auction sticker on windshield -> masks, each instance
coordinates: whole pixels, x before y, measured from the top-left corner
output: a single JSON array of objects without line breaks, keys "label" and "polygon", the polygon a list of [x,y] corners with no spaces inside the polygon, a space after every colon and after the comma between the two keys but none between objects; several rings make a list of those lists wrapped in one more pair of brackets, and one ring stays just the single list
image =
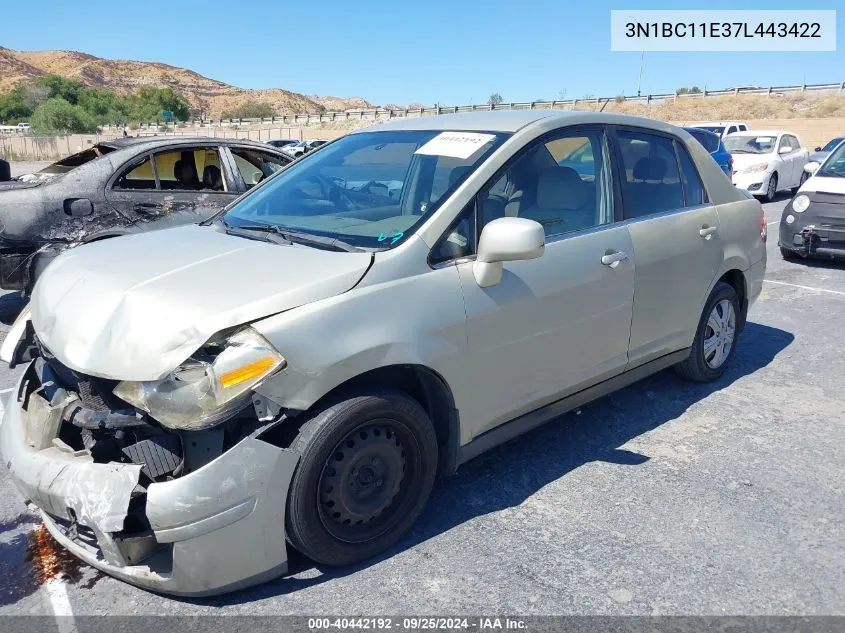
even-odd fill
[{"label": "auction sticker on windshield", "polygon": [[489,142],[495,139],[494,135],[488,134],[465,132],[442,132],[415,151],[416,154],[452,157],[460,159],[467,159]]}]

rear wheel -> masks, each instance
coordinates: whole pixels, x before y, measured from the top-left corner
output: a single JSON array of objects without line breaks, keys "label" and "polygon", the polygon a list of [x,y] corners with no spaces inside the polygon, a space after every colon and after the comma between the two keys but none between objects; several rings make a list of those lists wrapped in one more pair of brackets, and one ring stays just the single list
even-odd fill
[{"label": "rear wheel", "polygon": [[286,530],[289,541],[298,550],[316,562],[329,565],[344,565],[367,559],[388,548],[406,533],[425,507],[434,482],[437,466],[437,443],[433,427],[426,413],[416,401],[399,392],[387,391],[353,396],[335,403],[319,411],[303,425],[291,448],[301,456],[290,486],[287,507]]},{"label": "rear wheel", "polygon": [[735,352],[740,310],[738,297],[733,287],[723,282],[718,282],[712,292],[705,306],[688,358],[674,367],[682,377],[699,382],[709,382],[717,379],[724,374]]},{"label": "rear wheel", "polygon": [[778,184],[778,177],[777,173],[773,173],[770,178],[768,183],[766,192],[765,197],[766,202],[772,202],[776,196]]},{"label": "rear wheel", "polygon": [[796,254],[792,251],[789,250],[782,247],[780,247],[780,251],[783,259],[787,260],[791,260],[796,258]]}]

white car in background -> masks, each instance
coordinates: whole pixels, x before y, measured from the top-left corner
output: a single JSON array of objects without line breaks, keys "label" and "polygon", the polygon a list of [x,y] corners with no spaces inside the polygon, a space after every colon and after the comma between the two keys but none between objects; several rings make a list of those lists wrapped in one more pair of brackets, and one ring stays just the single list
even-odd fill
[{"label": "white car in background", "polygon": [[801,143],[796,135],[786,131],[748,131],[729,135],[723,141],[726,148],[731,154],[734,160],[732,181],[736,187],[747,190],[755,196],[761,196],[767,201],[772,201],[778,191],[789,190],[796,192],[809,175],[803,170],[809,159],[809,152]]},{"label": "white car in background", "polygon": [[724,121],[722,122],[702,122],[692,124],[686,127],[693,127],[705,130],[716,134],[723,139],[730,134],[748,131],[747,123],[735,121]]}]

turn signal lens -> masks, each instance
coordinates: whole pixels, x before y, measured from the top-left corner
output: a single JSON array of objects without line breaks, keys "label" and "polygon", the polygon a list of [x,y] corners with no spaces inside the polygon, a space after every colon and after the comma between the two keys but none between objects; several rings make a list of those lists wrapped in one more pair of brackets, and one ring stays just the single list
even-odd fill
[{"label": "turn signal lens", "polygon": [[229,371],[220,375],[219,380],[221,387],[226,388],[234,386],[263,375],[277,364],[277,360],[270,357],[265,357],[238,368]]}]

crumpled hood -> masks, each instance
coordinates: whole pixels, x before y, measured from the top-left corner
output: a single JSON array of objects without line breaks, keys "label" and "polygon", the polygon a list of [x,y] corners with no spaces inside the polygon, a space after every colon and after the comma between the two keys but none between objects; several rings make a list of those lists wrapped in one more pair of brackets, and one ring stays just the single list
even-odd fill
[{"label": "crumpled hood", "polygon": [[371,264],[372,254],[325,251],[309,247],[277,245],[228,235],[211,227],[188,226],[105,240],[67,251],[55,260],[40,277],[31,296],[32,323],[39,339],[64,365],[86,374],[121,380],[157,380],[175,368],[218,331],[344,292],[355,286]]},{"label": "crumpled hood", "polygon": [[739,172],[748,167],[763,163],[769,163],[771,169],[771,163],[775,155],[771,154],[751,154],[731,153],[734,160],[733,167],[734,172]]}]

